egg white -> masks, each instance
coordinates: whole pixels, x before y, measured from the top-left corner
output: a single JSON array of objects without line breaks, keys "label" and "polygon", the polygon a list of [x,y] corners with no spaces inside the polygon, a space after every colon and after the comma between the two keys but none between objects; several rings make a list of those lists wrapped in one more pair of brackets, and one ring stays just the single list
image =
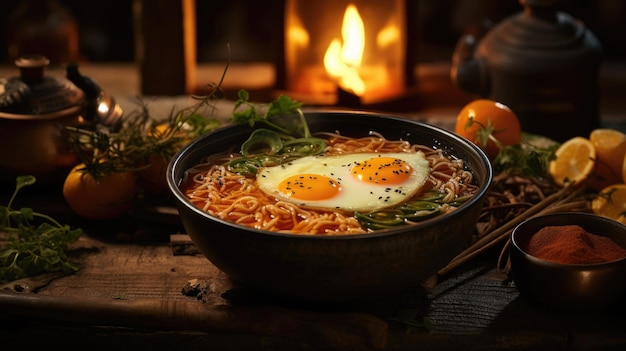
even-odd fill
[{"label": "egg white", "polygon": [[[415,195],[424,184],[429,174],[429,164],[422,152],[414,153],[362,153],[326,156],[313,156],[303,157],[282,165],[262,168],[257,175],[257,183],[261,190],[273,197],[296,204],[303,207],[339,210],[355,212],[369,212],[399,205]],[[390,157],[402,160],[411,166],[412,170],[407,180],[400,184],[390,185],[375,184],[360,181],[350,174],[350,170],[357,162],[361,163],[372,158]],[[300,174],[317,174],[333,179],[340,185],[341,189],[337,195],[330,198],[318,200],[305,200],[293,198],[290,194],[279,190],[279,185],[283,179]]]}]

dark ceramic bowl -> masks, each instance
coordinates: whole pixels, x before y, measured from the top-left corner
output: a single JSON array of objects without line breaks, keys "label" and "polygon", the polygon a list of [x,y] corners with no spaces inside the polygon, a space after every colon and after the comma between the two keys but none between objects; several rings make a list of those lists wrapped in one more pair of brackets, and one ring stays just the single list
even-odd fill
[{"label": "dark ceramic bowl", "polygon": [[608,237],[622,247],[626,248],[626,226],[616,221],[597,215],[586,213],[574,213],[570,212],[546,215],[533,218],[521,223],[512,231],[510,248],[511,270],[514,281],[522,296],[543,307],[558,310],[590,310],[607,307],[623,297],[626,291],[626,259],[596,264],[561,264],[540,259],[529,254],[523,250],[532,236],[545,226],[579,225],[588,232]]},{"label": "dark ceramic bowl", "polygon": [[316,302],[332,302],[366,300],[388,296],[416,287],[424,280],[434,274],[465,248],[475,227],[482,208],[482,201],[492,179],[492,169],[486,156],[479,148],[453,133],[405,118],[362,112],[319,111],[304,113],[311,132],[328,131],[356,137],[365,136],[371,131],[381,132],[387,139],[402,139],[442,149],[465,160],[480,186],[478,193],[454,212],[428,220],[418,225],[366,234],[334,236],[283,234],[243,227],[208,215],[189,202],[179,188],[187,170],[208,155],[223,152],[244,142],[252,131],[248,125],[229,126],[194,140],[173,158],[168,167],[167,180],[176,202],[183,225],[196,246],[215,266],[223,271],[234,281],[272,295],[296,300]]}]

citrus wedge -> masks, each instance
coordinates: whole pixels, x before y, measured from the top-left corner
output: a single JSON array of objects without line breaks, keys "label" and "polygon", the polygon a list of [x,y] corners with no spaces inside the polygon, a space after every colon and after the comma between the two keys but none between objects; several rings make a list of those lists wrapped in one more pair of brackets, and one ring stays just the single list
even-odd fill
[{"label": "citrus wedge", "polygon": [[626,154],[626,134],[614,129],[604,128],[593,129],[590,134],[589,139],[596,149],[596,154],[598,163],[604,163],[613,174],[613,176],[618,178],[621,181],[623,161]]},{"label": "citrus wedge", "polygon": [[593,171],[595,166],[596,152],[595,148],[588,138],[580,137],[574,137],[564,142],[557,150],[555,154],[556,157],[549,163],[549,173],[557,185],[563,186],[569,183],[575,186],[589,178]]},{"label": "citrus wedge", "polygon": [[600,191],[606,187],[610,185],[621,183],[623,182],[621,174],[617,176],[614,171],[610,169],[608,165],[602,162],[596,161],[595,167],[593,173],[592,173],[590,182],[588,184],[590,188],[596,191]]},{"label": "citrus wedge", "polygon": [[591,201],[591,207],[594,214],[600,215],[620,222],[626,224],[626,184],[618,183],[607,187],[600,191],[596,197]]}]

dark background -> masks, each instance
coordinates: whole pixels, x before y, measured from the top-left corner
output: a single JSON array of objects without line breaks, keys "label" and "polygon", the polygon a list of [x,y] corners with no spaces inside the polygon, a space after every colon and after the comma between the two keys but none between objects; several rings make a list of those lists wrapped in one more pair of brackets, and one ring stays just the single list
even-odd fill
[{"label": "dark background", "polygon": [[[283,0],[266,0],[212,1],[196,0],[197,14],[197,62],[216,62],[227,60],[226,43],[231,45],[230,57],[233,62],[280,62],[282,34],[281,29]],[[8,52],[8,42],[26,19],[16,17],[16,10],[28,2],[42,5],[56,2],[67,10],[79,28],[80,60],[94,62],[134,62],[135,39],[133,24],[133,0],[112,0],[95,2],[79,0],[2,0],[0,4],[0,21],[3,25],[0,41],[0,63],[11,63],[13,59]],[[450,59],[456,42],[460,35],[466,32],[480,33],[506,17],[523,10],[518,0],[407,0],[412,10],[408,15],[413,31],[409,50],[418,63]],[[598,37],[603,46],[607,59],[625,59],[626,53],[626,2],[619,0],[564,0],[560,6],[564,11],[585,22],[586,26]]]}]

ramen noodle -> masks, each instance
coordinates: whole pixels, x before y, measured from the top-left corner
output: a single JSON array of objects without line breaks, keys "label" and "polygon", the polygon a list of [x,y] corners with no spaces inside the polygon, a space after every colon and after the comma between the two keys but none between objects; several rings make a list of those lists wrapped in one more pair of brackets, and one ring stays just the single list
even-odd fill
[{"label": "ramen noodle", "polygon": [[[229,171],[225,163],[241,155],[234,153],[208,156],[206,161],[189,170],[182,189],[186,197],[200,209],[215,217],[241,225],[262,230],[285,233],[312,234],[324,234],[329,235],[366,233],[373,230],[363,227],[353,212],[332,208],[321,209],[305,207],[293,202],[285,201],[269,195],[260,189],[255,177],[245,176]],[[419,194],[429,191],[437,191],[443,195],[440,215],[452,211],[457,207],[445,204],[457,199],[471,197],[479,189],[473,180],[473,175],[465,166],[463,160],[448,156],[441,150],[423,145],[412,144],[406,141],[388,140],[379,134],[373,133],[367,137],[355,138],[343,136],[335,133],[319,133],[315,136],[325,139],[328,145],[323,156],[359,154],[366,153],[422,153],[427,162],[428,170],[423,184],[419,190]]]}]

